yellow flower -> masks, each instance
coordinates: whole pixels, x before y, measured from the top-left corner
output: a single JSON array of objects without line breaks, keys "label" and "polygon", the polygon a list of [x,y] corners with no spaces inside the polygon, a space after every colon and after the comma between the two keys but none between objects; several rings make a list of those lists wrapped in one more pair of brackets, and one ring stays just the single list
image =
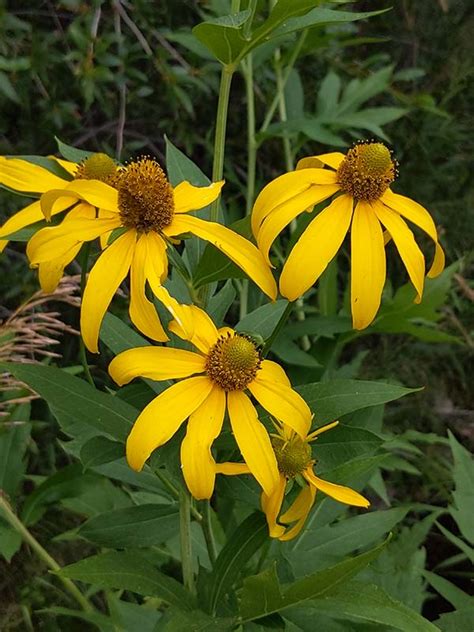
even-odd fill
[{"label": "yellow flower", "polygon": [[[313,285],[339,250],[349,229],[351,230],[351,304],[354,329],[363,329],[371,323],[379,308],[386,275],[385,244],[392,238],[417,293],[415,301],[420,302],[423,291],[426,261],[405,219],[420,227],[435,243],[435,255],[428,277],[440,275],[444,267],[444,256],[433,220],[427,210],[413,200],[391,191],[390,186],[396,176],[396,166],[388,149],[382,143],[358,143],[345,154],[335,152],[304,159],[299,162],[296,170],[278,177],[265,187],[256,200],[252,214],[252,229],[259,246],[267,261],[271,245],[281,231],[294,219],[305,210],[311,211],[315,205],[339,192],[338,196],[310,222],[288,256],[280,276],[280,293],[293,302]],[[331,169],[320,168],[326,165]]]},{"label": "yellow flower", "polygon": [[[361,495],[350,488],[325,481],[314,474],[313,467],[315,462],[312,458],[310,442],[314,440],[322,433],[338,425],[337,421],[322,427],[303,437],[297,435],[291,428],[279,423],[275,424],[278,434],[272,434],[271,438],[277,461],[279,473],[279,482],[271,494],[262,491],[261,502],[262,508],[266,515],[270,536],[283,541],[292,539],[298,535],[304,524],[315,501],[317,489],[341,503],[368,508],[370,502]],[[297,476],[304,485],[292,504],[283,514],[279,515],[283,503],[287,481]],[[248,468],[244,464],[234,463],[222,463],[216,466],[217,473],[232,475],[250,473]]]},{"label": "yellow flower", "polygon": [[156,397],[139,415],[128,438],[126,449],[128,464],[138,472],[153,451],[171,439],[185,420],[189,418],[186,436],[181,445],[181,459],[184,478],[192,494],[199,499],[210,498],[214,488],[216,465],[211,452],[212,443],[221,431],[226,409],[229,415],[232,431],[246,464],[267,495],[271,495],[280,483],[276,458],[268,433],[258,418],[257,412],[245,390],[249,391],[261,405],[275,417],[293,428],[297,436],[306,436],[311,420],[311,413],[306,403],[293,389],[283,369],[277,363],[262,359],[255,345],[251,339],[227,327],[218,330],[208,315],[196,306],[177,306],[177,320],[170,322],[170,330],[196,347],[197,352],[165,347],[145,347],[128,350],[118,355],[110,364],[109,373],[120,386],[139,376],[157,380],[188,378],[177,382]]},{"label": "yellow flower", "polygon": [[27,254],[33,266],[65,256],[85,242],[101,236],[104,247],[110,234],[115,229],[123,228],[122,234],[107,246],[91,269],[84,294],[81,312],[81,330],[85,344],[91,352],[97,352],[100,325],[115,292],[130,270],[131,276],[130,316],[133,323],[147,336],[158,341],[166,341],[168,337],[164,331],[153,305],[146,297],[145,288],[147,281],[156,297],[167,305],[169,296],[162,286],[168,267],[166,251],[169,240],[185,233],[190,233],[213,244],[244,270],[267,295],[274,299],[276,295],[276,285],[268,265],[259,251],[251,242],[221,224],[205,221],[187,213],[207,206],[219,196],[223,182],[213,183],[206,187],[196,187],[185,181],[172,188],[158,162],[142,157],[122,170],[115,189],[102,182],[92,181],[86,183],[79,181],[70,182],[62,190],[46,192],[42,197],[42,207],[47,218],[59,200],[72,194],[100,209],[100,215],[75,218],[56,227],[44,228],[34,235],[27,246]]},{"label": "yellow flower", "polygon": [[[88,180],[98,180],[112,184],[116,183],[117,167],[114,161],[105,154],[98,153],[92,155],[80,164],[52,157],[71,177],[68,179],[59,177],[42,166],[21,159],[0,157],[0,184],[25,195],[37,196],[64,189],[74,177],[77,187],[88,187]],[[77,244],[61,256],[39,263],[39,281],[44,292],[50,293],[55,290],[63,274],[65,266],[73,260],[80,249],[81,244]],[[9,218],[0,229],[0,238],[6,237],[28,226],[44,219],[40,200],[36,200]],[[55,215],[68,209],[75,205],[66,217],[64,221],[86,217],[95,217],[95,208],[88,203],[81,200],[81,197],[71,192],[68,196],[63,197],[52,205],[50,215]],[[8,243],[8,239],[0,239],[0,253]]]}]

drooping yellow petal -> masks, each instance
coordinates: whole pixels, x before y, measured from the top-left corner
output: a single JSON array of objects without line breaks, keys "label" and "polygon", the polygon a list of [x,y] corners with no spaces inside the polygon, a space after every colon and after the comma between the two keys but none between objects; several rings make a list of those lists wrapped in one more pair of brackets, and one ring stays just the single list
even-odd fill
[{"label": "drooping yellow petal", "polygon": [[200,238],[208,241],[221,251],[247,274],[260,288],[266,294],[272,299],[276,298],[277,291],[275,281],[268,266],[259,250],[247,239],[218,223],[205,221],[193,216],[183,214],[175,217],[171,225],[163,231],[171,237],[186,232],[190,232]]},{"label": "drooping yellow petal", "polygon": [[351,196],[344,194],[335,199],[332,203],[315,217],[303,233],[293,248],[284,265],[280,278],[280,293],[289,300],[294,301],[310,288],[320,276],[337,253],[349,228],[352,215],[353,203]]},{"label": "drooping yellow petal", "polygon": [[59,257],[50,261],[46,261],[38,265],[38,276],[41,288],[46,293],[51,293],[55,291],[63,275],[65,267],[77,256],[83,244],[79,244],[74,246],[61,257]]},{"label": "drooping yellow petal", "polygon": [[377,216],[380,221],[390,233],[411,280],[417,292],[418,301],[420,301],[423,293],[425,269],[425,260],[422,252],[416,242],[413,234],[399,214],[389,208],[379,201],[373,202],[373,207]]},{"label": "drooping yellow petal", "polygon": [[303,473],[304,478],[313,486],[329,496],[342,503],[355,506],[366,507],[370,506],[370,502],[359,493],[347,487],[328,482],[316,477],[311,467],[308,467]]},{"label": "drooping yellow petal", "polygon": [[[40,201],[36,201],[22,209],[6,220],[6,221],[0,229],[0,237],[6,237],[34,223],[44,220],[44,216],[41,210]],[[55,206],[53,214],[56,214],[66,209],[70,204],[70,200],[63,200],[62,204]]]},{"label": "drooping yellow petal", "polygon": [[380,223],[373,209],[369,203],[361,201],[357,204],[353,217],[351,233],[351,301],[353,328],[360,330],[366,328],[373,320],[379,308],[386,275],[386,264],[383,234]]},{"label": "drooping yellow petal", "polygon": [[256,236],[265,217],[277,207],[303,192],[313,185],[332,185],[336,184],[336,174],[326,169],[310,168],[306,169],[300,169],[286,173],[278,177],[265,186],[257,197],[252,212],[251,219],[252,233]]},{"label": "drooping yellow petal", "polygon": [[27,247],[27,254],[30,261],[33,265],[61,257],[65,255],[73,246],[92,240],[104,233],[120,226],[120,222],[118,218],[110,219],[100,219],[79,218],[68,221],[64,221],[57,226],[44,228],[38,231],[29,241]]},{"label": "drooping yellow petal", "polygon": [[131,265],[131,276],[129,313],[131,320],[134,324],[143,334],[156,341],[167,341],[169,339],[162,325],[154,305],[146,296],[145,290],[146,286],[146,262],[149,257],[153,258],[154,252],[149,253],[147,235],[143,234],[138,239],[136,245],[133,259]]},{"label": "drooping yellow petal", "polygon": [[445,264],[445,257],[444,252],[439,242],[435,224],[429,212],[422,206],[413,200],[404,196],[395,193],[388,189],[381,198],[382,202],[416,225],[426,233],[435,242],[435,254],[432,265],[428,273],[428,277],[433,278],[437,276],[443,271]]},{"label": "drooping yellow petal", "polygon": [[270,266],[269,251],[271,246],[276,238],[286,226],[302,212],[334,194],[338,189],[338,185],[315,185],[295,196],[286,202],[276,207],[265,219],[261,225],[257,237],[258,246]]},{"label": "drooping yellow petal", "polygon": [[235,438],[243,457],[251,472],[266,494],[270,496],[278,485],[280,478],[276,459],[269,436],[264,426],[258,419],[257,412],[247,395],[241,391],[230,391],[227,396],[229,416]]},{"label": "drooping yellow petal", "polygon": [[109,211],[118,213],[118,191],[114,188],[98,180],[75,180],[66,184],[60,189],[51,189],[44,193],[41,198],[41,207],[45,217],[49,219],[56,200],[66,197],[84,200],[95,207]]},{"label": "drooping yellow petal", "polygon": [[272,415],[277,419],[287,425],[303,438],[305,438],[309,430],[312,418],[312,414],[308,406],[301,396],[295,391],[281,382],[270,381],[262,379],[258,373],[257,377],[248,385],[248,389],[261,405]]},{"label": "drooping yellow petal", "polygon": [[217,342],[219,335],[217,328],[206,312],[195,305],[181,305],[178,310],[181,322],[181,324],[176,320],[172,321],[168,327],[171,331],[183,339],[189,341],[206,355],[213,345]]},{"label": "drooping yellow petal", "polygon": [[280,472],[277,486],[271,495],[267,495],[262,491],[261,498],[262,511],[264,511],[269,529],[269,536],[275,538],[279,538],[285,533],[285,528],[277,523],[278,517],[283,501],[286,484],[286,479]]},{"label": "drooping yellow petal", "polygon": [[184,180],[173,189],[173,194],[176,213],[185,213],[194,210],[198,210],[207,206],[217,199],[225,182],[223,180],[218,182],[212,183],[208,186],[197,187]]},{"label": "drooping yellow petal", "polygon": [[136,230],[128,230],[103,251],[90,271],[83,297],[81,311],[81,331],[84,342],[89,351],[98,353],[98,340],[100,328],[103,318],[112,299],[119,286],[129,271],[133,256],[136,242]]},{"label": "drooping yellow petal", "polygon": [[146,234],[149,256],[146,262],[146,267],[147,277],[152,287],[157,284],[159,285],[166,280],[168,273],[168,260],[166,252],[167,246],[162,237],[153,231],[151,231]]},{"label": "drooping yellow petal", "polygon": [[261,379],[268,381],[274,382],[281,383],[291,388],[291,384],[289,379],[284,370],[279,364],[270,360],[265,359],[261,362],[261,366],[259,371],[259,375]]},{"label": "drooping yellow petal", "polygon": [[69,174],[74,176],[76,172],[78,167],[78,163],[73,162],[59,158],[55,156],[47,156],[51,159],[55,160],[63,169],[69,173]]},{"label": "drooping yellow petal", "polygon": [[314,502],[316,494],[316,488],[310,485],[307,485],[301,490],[293,504],[280,518],[280,521],[286,524],[297,522],[280,537],[280,541],[288,541],[294,538],[299,534],[303,527]]},{"label": "drooping yellow petal", "polygon": [[118,354],[109,365],[109,373],[116,383],[121,386],[129,382],[136,377],[143,377],[158,381],[188,377],[196,373],[202,373],[205,369],[205,364],[203,356],[186,350],[167,347],[144,346],[144,347],[129,349]]},{"label": "drooping yellow petal", "polygon": [[251,474],[250,467],[245,463],[222,462],[224,463],[216,463],[215,468],[216,474],[233,475]]},{"label": "drooping yellow petal", "polygon": [[128,437],[126,445],[126,452],[127,460],[131,468],[137,471],[141,470],[145,462],[154,450],[168,441],[177,431],[185,419],[197,409],[208,396],[214,386],[206,376],[197,376],[176,383],[159,395],[146,406],[137,419]]},{"label": "drooping yellow petal", "polygon": [[55,175],[48,170],[40,166],[21,159],[0,157],[0,183],[15,191],[34,193],[42,193],[51,189],[55,189],[63,187],[68,181],[61,178]]},{"label": "drooping yellow petal", "polygon": [[187,433],[181,445],[181,458],[183,475],[189,490],[196,499],[209,499],[213,494],[216,474],[215,461],[211,452],[212,443],[220,433],[224,418],[226,402],[225,391],[215,386],[204,402],[190,415],[187,426]]},{"label": "drooping yellow petal", "polygon": [[324,154],[315,156],[318,160],[336,170],[337,170],[342,162],[346,157],[343,153],[339,152],[331,152]]}]

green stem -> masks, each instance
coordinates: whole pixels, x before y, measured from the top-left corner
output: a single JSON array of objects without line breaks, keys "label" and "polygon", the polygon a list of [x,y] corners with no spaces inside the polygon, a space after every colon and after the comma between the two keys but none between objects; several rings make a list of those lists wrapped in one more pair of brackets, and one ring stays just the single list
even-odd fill
[{"label": "green stem", "polygon": [[[86,284],[86,278],[88,270],[88,264],[90,252],[90,243],[86,242],[83,246],[83,250],[81,266],[81,281],[80,285],[81,293],[81,304]],[[79,349],[81,361],[87,381],[95,388],[95,384],[87,360],[87,353],[81,333],[79,344]]]},{"label": "green stem", "polygon": [[181,559],[183,579],[184,584],[191,594],[196,594],[193,569],[193,564],[191,538],[191,521],[190,516],[191,502],[189,493],[183,490],[180,495],[180,533],[181,555]]},{"label": "green stem", "polygon": [[[179,489],[173,485],[165,475],[159,469],[154,470],[157,477],[177,500],[181,498]],[[199,522],[203,521],[203,517],[191,504],[191,513],[195,519]]]},{"label": "green stem", "polygon": [[288,302],[286,307],[273,331],[266,341],[262,351],[262,356],[266,357],[273,343],[277,337],[283,327],[286,323],[294,306],[294,302]]},{"label": "green stem", "polygon": [[[40,559],[42,559],[49,568],[55,572],[61,571],[61,567],[41,545],[28,530],[25,526],[12,510],[4,495],[0,491],[0,508],[2,515],[7,521],[21,536],[24,541],[31,546]],[[64,586],[85,612],[94,612],[94,608],[73,582],[68,578],[58,575],[58,579],[62,582]]]},{"label": "green stem", "polygon": [[212,565],[214,565],[217,555],[216,545],[215,541],[212,527],[211,514],[211,508],[209,499],[208,500],[203,501],[203,519],[201,524],[210,560]]}]

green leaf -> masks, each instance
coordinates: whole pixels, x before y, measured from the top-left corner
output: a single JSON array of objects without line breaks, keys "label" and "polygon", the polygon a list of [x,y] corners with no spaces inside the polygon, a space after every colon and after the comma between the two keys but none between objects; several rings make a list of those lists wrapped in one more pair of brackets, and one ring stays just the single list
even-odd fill
[{"label": "green leaf", "polygon": [[459,610],[467,608],[473,604],[472,597],[456,586],[456,585],[442,577],[430,571],[424,570],[423,575],[430,585],[445,599],[456,609]]},{"label": "green leaf", "polygon": [[117,632],[117,628],[111,619],[105,615],[98,612],[84,612],[63,607],[53,606],[51,607],[45,608],[38,610],[38,614],[53,614],[55,615],[76,618],[94,625],[102,632]]},{"label": "green leaf", "polygon": [[187,181],[196,186],[208,186],[210,182],[209,178],[203,173],[199,167],[180,150],[165,136],[166,150],[166,162],[168,178],[173,187],[183,181]]},{"label": "green leaf", "polygon": [[100,334],[100,338],[112,352],[116,355],[128,349],[137,347],[148,346],[150,344],[147,340],[134,330],[121,319],[111,313],[107,313],[104,318]]},{"label": "green leaf", "polygon": [[211,616],[199,610],[187,611],[178,610],[177,608],[171,608],[165,615],[164,619],[160,623],[160,628],[155,630],[155,632],[161,631],[166,632],[230,632],[230,630],[235,630],[235,621],[230,619]]},{"label": "green leaf", "polygon": [[18,94],[12,84],[7,74],[1,71],[0,72],[0,94],[1,94],[8,99],[18,104],[20,103],[20,100]]},{"label": "green leaf", "polygon": [[17,405],[8,418],[9,424],[0,426],[0,490],[7,494],[10,498],[14,499],[26,469],[25,456],[26,451],[30,437],[31,425],[29,422],[31,404]]},{"label": "green leaf", "polygon": [[137,553],[125,552],[109,552],[84,559],[78,562],[62,568],[58,574],[64,577],[92,584],[100,588],[109,588],[121,590],[129,590],[145,596],[157,596],[182,610],[189,610],[193,608],[194,600],[179,582],[161,572]]},{"label": "green leaf", "polygon": [[345,556],[355,551],[374,544],[404,518],[409,508],[396,508],[385,511],[379,511],[358,515],[330,525],[322,526],[317,519],[305,529],[304,538],[301,544],[288,555],[292,565],[296,565],[299,574],[306,574],[328,565],[335,563]]},{"label": "green leaf", "polygon": [[288,364],[312,368],[316,368],[321,366],[319,362],[311,354],[304,351],[292,340],[285,333],[278,335],[278,336],[272,345],[271,350],[279,359]]},{"label": "green leaf", "polygon": [[312,574],[286,586],[280,586],[276,573],[275,567],[258,575],[248,577],[244,580],[243,587],[240,597],[240,611],[244,621],[254,620],[273,613],[282,611],[293,606],[297,606],[310,600],[322,596],[326,598],[341,584],[346,582],[377,558],[386,545],[385,541],[384,543],[369,551],[353,558],[344,561],[334,566]]},{"label": "green leaf", "polygon": [[449,541],[460,549],[467,557],[470,561],[474,563],[474,549],[466,543],[460,538],[455,535],[438,522],[435,522],[437,526],[443,534]]},{"label": "green leaf", "polygon": [[80,453],[80,458],[85,469],[89,469],[95,466],[114,461],[124,456],[124,447],[123,443],[112,441],[106,437],[102,436],[99,436],[90,438],[82,447]]},{"label": "green leaf", "polygon": [[338,466],[346,462],[356,458],[373,454],[382,444],[383,440],[375,434],[365,429],[339,424],[338,426],[319,436],[317,440],[313,444],[313,452],[318,464],[319,470],[327,470]]},{"label": "green leaf", "polygon": [[472,632],[472,623],[474,619],[474,604],[466,608],[453,612],[442,614],[435,622],[438,628],[445,632]]},{"label": "green leaf", "polygon": [[73,376],[63,370],[50,366],[31,364],[19,364],[1,363],[0,367],[10,372],[16,377],[26,383],[36,392],[47,401],[54,415],[65,432],[72,436],[81,435],[84,428],[95,431],[121,441],[125,440],[137,415],[137,411],[118,398],[95,389],[83,380]]},{"label": "green leaf", "polygon": [[450,512],[457,524],[463,536],[472,544],[474,544],[474,514],[473,510],[474,504],[474,461],[470,452],[461,445],[456,439],[452,433],[448,429],[448,435],[454,461],[453,476],[455,487],[453,495],[454,506],[450,506]]},{"label": "green leaf", "polygon": [[1,519],[1,509],[0,511],[0,555],[9,563],[14,555],[19,551],[22,541],[21,535],[8,524]]},{"label": "green leaf", "polygon": [[216,58],[224,64],[229,64],[236,60],[241,52],[248,44],[243,32],[243,28],[252,14],[251,10],[246,10],[238,13],[210,20],[200,24],[193,28],[193,33],[199,41],[205,45],[213,54]]},{"label": "green leaf", "polygon": [[263,305],[247,315],[236,325],[236,331],[251,334],[256,334],[266,339],[271,335],[286,308],[289,303],[285,300],[277,300],[277,301]]},{"label": "green leaf", "polygon": [[402,397],[421,389],[411,389],[392,384],[357,380],[347,380],[343,379],[303,385],[295,388],[302,396],[314,413],[314,420],[318,426],[338,419],[344,415],[367,407],[385,403]]},{"label": "green leaf", "polygon": [[333,593],[323,599],[318,599],[314,602],[315,614],[320,610],[329,613],[338,618],[344,618],[360,620],[388,627],[403,632],[437,632],[438,628],[419,614],[402,603],[395,600],[378,586],[361,582],[353,581],[339,588]]},{"label": "green leaf", "polygon": [[208,601],[209,609],[213,614],[226,593],[230,589],[249,560],[263,545],[268,537],[266,521],[262,513],[258,512],[251,515],[243,521],[231,535],[218,557],[208,583]]},{"label": "green leaf", "polygon": [[129,507],[101,514],[90,519],[80,527],[79,534],[88,540],[97,544],[108,548],[147,547],[162,543],[174,536],[179,529],[178,510],[177,506],[145,504],[137,506]]},{"label": "green leaf", "polygon": [[75,163],[79,163],[95,153],[79,149],[62,142],[59,138],[55,136],[55,138],[60,154],[67,160]]}]

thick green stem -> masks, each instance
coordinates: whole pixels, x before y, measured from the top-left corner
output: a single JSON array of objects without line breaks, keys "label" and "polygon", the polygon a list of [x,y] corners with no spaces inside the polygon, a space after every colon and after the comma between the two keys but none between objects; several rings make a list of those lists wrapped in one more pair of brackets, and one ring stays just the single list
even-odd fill
[{"label": "thick green stem", "polygon": [[216,545],[215,542],[212,525],[211,508],[209,500],[205,500],[203,503],[203,519],[201,524],[210,560],[212,565],[214,565],[217,555]]},{"label": "thick green stem", "polygon": [[180,533],[181,559],[183,579],[184,584],[191,594],[196,594],[194,578],[192,553],[191,534],[191,501],[189,493],[183,489],[180,495],[180,508],[179,512],[180,518]]},{"label": "thick green stem", "polygon": [[[86,242],[83,246],[82,260],[81,265],[81,282],[80,286],[81,292],[81,304],[85,288],[88,269],[88,264],[90,252],[90,243]],[[83,339],[81,334],[79,345],[80,356],[86,378],[91,385],[95,388],[95,384],[92,376],[90,370],[87,359],[87,353]]]},{"label": "thick green stem", "polygon": [[[180,492],[178,488],[173,485],[173,484],[161,470],[157,469],[154,471],[156,475],[161,481],[164,485],[177,500],[181,499],[180,498]],[[203,517],[191,504],[191,513],[195,519],[199,522],[203,521]]]},{"label": "thick green stem", "polygon": [[293,308],[295,302],[288,302],[286,307],[273,331],[269,337],[265,342],[262,352],[262,356],[266,357],[273,343],[277,337],[283,327],[286,323]]},{"label": "thick green stem", "polygon": [[[21,536],[24,541],[28,543],[42,561],[52,570],[56,572],[61,570],[61,566],[56,561],[41,545],[28,530],[25,526],[12,510],[7,500],[0,492],[0,514]],[[58,575],[58,579],[62,582],[65,588],[81,607],[85,612],[93,612],[94,608],[73,582],[68,578]]]}]

